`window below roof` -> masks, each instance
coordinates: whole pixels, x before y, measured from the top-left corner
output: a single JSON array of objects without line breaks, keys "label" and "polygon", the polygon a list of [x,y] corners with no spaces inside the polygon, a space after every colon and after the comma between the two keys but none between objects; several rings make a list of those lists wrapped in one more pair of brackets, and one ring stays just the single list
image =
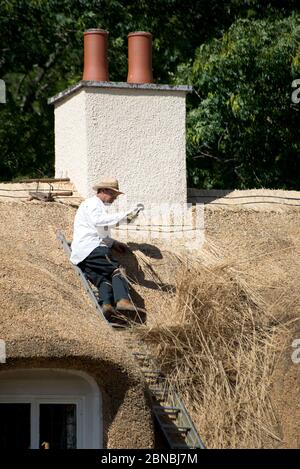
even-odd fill
[{"label": "window below roof", "polygon": [[101,397],[99,389],[95,381],[87,373],[66,370],[38,369],[22,370],[0,372],[0,449],[10,449],[14,448],[23,449],[29,448],[34,449],[40,448],[61,449],[90,448],[97,449],[102,447],[102,424]]}]

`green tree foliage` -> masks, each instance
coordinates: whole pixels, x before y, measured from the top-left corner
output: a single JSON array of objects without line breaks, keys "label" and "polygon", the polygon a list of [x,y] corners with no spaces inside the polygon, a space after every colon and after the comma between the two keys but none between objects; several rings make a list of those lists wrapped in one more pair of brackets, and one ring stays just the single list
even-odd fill
[{"label": "green tree foliage", "polygon": [[190,184],[206,188],[242,188],[259,187],[300,189],[300,128],[299,114],[300,108],[291,101],[292,81],[300,76],[300,16],[294,14],[285,19],[251,20],[237,20],[220,39],[214,39],[198,48],[193,64],[180,67],[179,77],[192,83],[199,97],[193,97],[192,107],[188,114],[188,163]]},{"label": "green tree foliage", "polygon": [[47,99],[81,79],[83,63],[83,31],[89,28],[98,27],[109,30],[109,58],[110,80],[115,81],[127,81],[127,34],[132,31],[147,30],[153,33],[153,60],[155,82],[171,82],[173,74],[183,57],[193,57],[195,46],[212,35],[217,34],[221,26],[229,26],[231,13],[225,4],[216,0],[210,0],[210,8],[206,10],[207,0],[185,0],[184,9],[181,0],[154,0],[150,1],[118,0],[0,0],[0,77],[6,81],[7,89],[7,104],[0,107],[0,146],[1,150],[0,171],[0,180],[7,180],[19,176],[52,175],[54,163],[54,138],[53,107],[47,105]]}]

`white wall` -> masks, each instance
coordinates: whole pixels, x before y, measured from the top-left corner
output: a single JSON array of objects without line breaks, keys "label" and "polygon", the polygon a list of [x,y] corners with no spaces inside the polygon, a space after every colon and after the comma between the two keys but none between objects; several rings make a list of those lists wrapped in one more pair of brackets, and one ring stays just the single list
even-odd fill
[{"label": "white wall", "polygon": [[85,93],[82,91],[74,94],[57,103],[55,109],[55,178],[62,178],[69,177],[74,184],[77,190],[81,195],[85,196],[88,192],[87,177],[88,162],[87,153],[87,138],[86,125],[87,121],[85,108],[86,104]]}]

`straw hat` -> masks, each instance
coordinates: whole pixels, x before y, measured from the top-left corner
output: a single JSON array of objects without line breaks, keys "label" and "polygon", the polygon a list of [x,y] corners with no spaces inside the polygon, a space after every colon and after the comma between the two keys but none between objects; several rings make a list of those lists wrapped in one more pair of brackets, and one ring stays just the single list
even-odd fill
[{"label": "straw hat", "polygon": [[117,179],[115,178],[108,177],[104,179],[97,184],[92,187],[93,190],[98,191],[98,189],[109,189],[114,191],[119,194],[123,194],[123,192],[119,191],[119,184]]}]

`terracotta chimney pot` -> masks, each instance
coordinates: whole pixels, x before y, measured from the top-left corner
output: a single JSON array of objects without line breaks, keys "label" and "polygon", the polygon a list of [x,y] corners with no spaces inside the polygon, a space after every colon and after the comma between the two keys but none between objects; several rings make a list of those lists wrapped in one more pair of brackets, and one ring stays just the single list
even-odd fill
[{"label": "terracotta chimney pot", "polygon": [[108,32],[104,30],[100,29],[90,29],[84,32],[84,63],[83,80],[92,81],[109,81],[108,66],[107,52],[108,46]]},{"label": "terracotta chimney pot", "polygon": [[138,31],[140,32],[133,32],[128,34],[128,72],[127,83],[153,83],[152,64],[152,34],[148,32]]}]

